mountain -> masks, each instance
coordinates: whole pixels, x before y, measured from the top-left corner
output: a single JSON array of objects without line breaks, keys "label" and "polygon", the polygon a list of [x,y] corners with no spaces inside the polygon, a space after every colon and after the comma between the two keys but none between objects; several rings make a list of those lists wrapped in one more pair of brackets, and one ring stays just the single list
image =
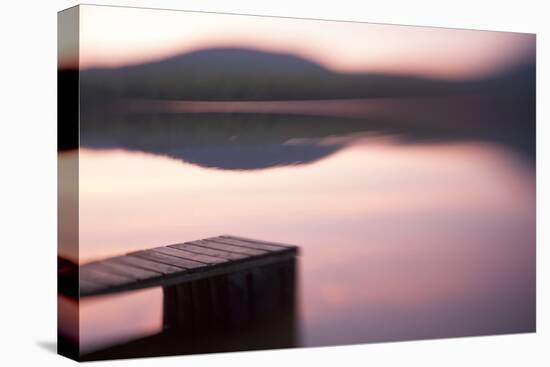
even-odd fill
[{"label": "mountain", "polygon": [[125,99],[196,100],[294,100],[331,99],[438,96],[477,92],[498,92],[516,90],[519,84],[530,89],[534,82],[534,60],[527,60],[525,64],[482,79],[459,81],[432,79],[412,76],[376,73],[339,73],[331,71],[312,61],[287,53],[278,53],[242,48],[213,48],[193,51],[150,62],[113,68],[96,68],[80,70],[81,99],[83,107],[93,109]]},{"label": "mountain", "polygon": [[199,50],[170,57],[162,60],[114,68],[100,68],[81,70],[80,77],[82,100],[86,103],[95,107],[113,99],[131,99],[135,98],[152,99],[219,100],[275,100],[352,98],[432,95],[450,92],[457,87],[457,83],[402,75],[337,73],[329,70],[316,63],[291,54],[266,52],[257,50],[238,48],[216,48]]},{"label": "mountain", "polygon": [[166,73],[176,73],[180,74],[182,70],[192,73],[207,70],[211,73],[224,73],[236,75],[262,75],[266,74],[277,75],[288,73],[292,74],[313,73],[328,73],[326,69],[316,63],[288,53],[274,53],[242,48],[215,48],[198,50],[174,56],[161,60],[120,68],[127,71],[152,71]]}]

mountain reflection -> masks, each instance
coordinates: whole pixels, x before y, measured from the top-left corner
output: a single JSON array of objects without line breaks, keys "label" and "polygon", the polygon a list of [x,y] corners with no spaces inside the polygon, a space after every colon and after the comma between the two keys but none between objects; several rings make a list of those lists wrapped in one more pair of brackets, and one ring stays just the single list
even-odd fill
[{"label": "mountain reflection", "polygon": [[[81,122],[81,146],[86,148],[105,149],[120,149],[145,152],[164,156],[205,167],[232,170],[245,170],[312,163],[329,156],[339,150],[356,142],[355,136],[388,136],[403,144],[456,142],[461,141],[480,141],[501,144],[533,162],[535,158],[534,129],[529,123],[531,117],[520,112],[512,113],[505,108],[497,110],[486,109],[470,110],[436,104],[433,112],[414,114],[410,107],[401,111],[390,110],[394,114],[410,115],[409,120],[391,119],[346,118],[292,115],[228,113],[133,113],[105,115],[100,117],[83,118]],[[437,124],[445,113],[450,115],[446,123]]]}]

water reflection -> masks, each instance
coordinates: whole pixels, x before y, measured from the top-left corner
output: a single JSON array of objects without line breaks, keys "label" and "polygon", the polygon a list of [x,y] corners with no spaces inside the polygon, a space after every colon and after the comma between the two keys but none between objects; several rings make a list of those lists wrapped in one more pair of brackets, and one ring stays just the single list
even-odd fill
[{"label": "water reflection", "polygon": [[[149,110],[158,109],[165,112],[141,112],[85,116],[82,121],[81,144],[85,148],[108,149],[123,149],[165,156],[204,167],[234,170],[245,170],[313,163],[351,145],[360,138],[371,136],[391,137],[404,144],[416,144],[479,141],[499,144],[515,151],[531,161],[535,160],[534,137],[534,114],[524,111],[524,103],[506,98],[455,98],[386,99],[341,101],[331,106],[331,101],[304,102],[279,102],[277,108],[284,110],[283,106],[291,105],[294,112],[311,113],[311,109],[317,107],[319,116],[249,113],[188,113],[185,101],[180,112],[179,103],[157,102],[150,106],[143,102],[135,104]],[[251,102],[252,110],[261,111],[264,102]],[[211,102],[205,110],[216,110],[217,102]],[[235,102],[236,107],[243,102]],[[339,117],[330,114],[345,115]]]},{"label": "water reflection", "polygon": [[[329,157],[311,164],[250,171],[209,169],[161,156],[120,150],[80,150],[80,256],[78,260],[82,263],[131,251],[224,233],[298,244],[302,250],[300,263],[297,346],[312,346],[487,334],[527,332],[535,329],[535,178],[532,165],[518,154],[499,145],[476,142],[407,145],[383,138],[350,138],[354,143]],[[116,323],[99,321],[89,314],[83,302],[80,314],[81,338],[101,330],[100,339],[106,340],[125,329]],[[140,320],[155,320],[155,328],[162,324],[161,293],[143,299]],[[128,332],[123,339],[142,338],[148,328]],[[105,309],[118,307],[116,298],[105,302]],[[129,344],[142,348],[149,340]],[[148,353],[161,353],[153,348],[142,350]],[[190,351],[205,350],[196,345]]]},{"label": "water reflection", "polygon": [[[156,112],[148,111],[83,116],[79,165],[79,195],[80,251],[77,258],[60,243],[60,254],[80,264],[132,251],[225,233],[296,244],[302,248],[296,309],[241,333],[230,328],[200,335],[188,332],[194,328],[181,319],[181,290],[153,290],[148,293],[105,297],[102,302],[82,301],[79,315],[81,344],[90,359],[178,354],[288,346],[314,346],[459,336],[527,332],[535,330],[535,205],[534,126],[530,110],[498,98],[479,102],[454,98],[450,101],[416,100],[361,102],[352,116],[331,115],[326,107],[323,116],[225,113]],[[74,161],[75,152],[63,152],[60,160]],[[296,103],[293,108],[306,108]]]}]

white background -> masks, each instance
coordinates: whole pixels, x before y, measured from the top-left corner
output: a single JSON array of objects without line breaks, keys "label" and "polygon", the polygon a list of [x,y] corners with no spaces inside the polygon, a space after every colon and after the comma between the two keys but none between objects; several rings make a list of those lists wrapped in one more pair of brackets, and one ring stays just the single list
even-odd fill
[{"label": "white background", "polygon": [[[0,107],[0,273],[0,366],[35,365],[68,365],[74,362],[54,354],[56,331],[56,28],[57,11],[76,4],[72,1],[3,1],[0,24]],[[362,365],[416,365],[429,366],[500,365],[549,365],[550,356],[543,348],[550,346],[548,265],[549,230],[543,226],[548,223],[548,150],[548,91],[549,39],[548,25],[550,11],[545,9],[545,1],[490,1],[358,0],[320,1],[276,0],[262,1],[246,0],[135,1],[100,1],[96,3],[236,13],[437,26],[537,33],[537,109],[538,281],[538,325],[536,334],[439,340],[291,350],[100,362],[104,365],[178,366],[184,364],[196,366],[271,366],[309,364],[333,366]]]}]

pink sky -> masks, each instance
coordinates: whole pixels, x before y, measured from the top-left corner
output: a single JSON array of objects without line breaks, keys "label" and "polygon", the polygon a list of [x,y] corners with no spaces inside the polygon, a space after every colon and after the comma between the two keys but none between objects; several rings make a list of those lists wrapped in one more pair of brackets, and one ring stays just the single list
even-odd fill
[{"label": "pink sky", "polygon": [[85,5],[80,7],[80,64],[82,68],[98,66],[116,66],[153,60],[179,53],[207,47],[246,47],[275,52],[290,52],[313,60],[331,69],[342,72],[358,72],[362,71],[402,73],[447,78],[470,78],[497,71],[535,54],[535,35],[529,34],[374,24],[219,14],[117,7],[109,7]]}]

